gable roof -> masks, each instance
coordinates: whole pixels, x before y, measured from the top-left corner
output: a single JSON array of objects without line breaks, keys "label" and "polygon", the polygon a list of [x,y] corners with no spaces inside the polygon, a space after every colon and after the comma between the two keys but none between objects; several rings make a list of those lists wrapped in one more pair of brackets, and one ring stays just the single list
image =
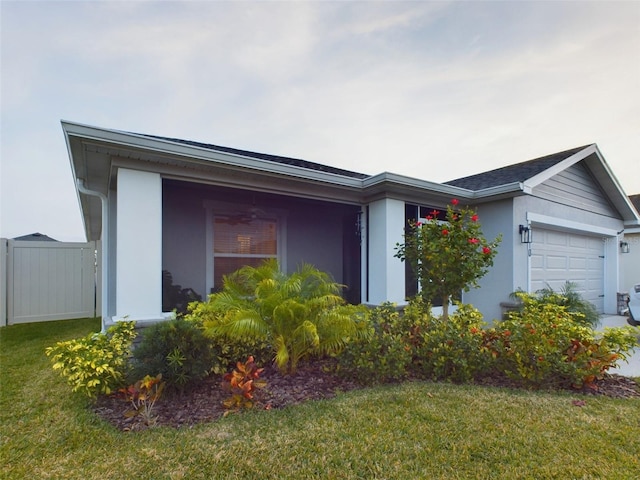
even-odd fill
[{"label": "gable roof", "polygon": [[437,183],[387,172],[373,176],[294,158],[260,153],[188,140],[108,129],[61,121],[88,240],[100,239],[102,213],[111,182],[116,176],[117,169],[130,165],[155,171],[169,178],[268,191],[284,192],[289,195],[352,203],[365,203],[390,196],[410,201],[446,201],[453,197],[476,203],[532,193],[533,188],[579,162],[583,162],[624,220],[627,227],[640,227],[640,218],[606,161],[595,144],[583,146],[509,166],[443,183]]},{"label": "gable roof", "polygon": [[445,184],[476,191],[513,183],[522,183],[540,174],[591,145],[586,145],[557,153],[481,173],[445,182]]},{"label": "gable roof", "polygon": [[135,133],[131,132],[135,135],[149,138],[162,140],[205,149],[217,152],[227,153],[244,157],[248,157],[271,162],[295,166],[307,169],[360,179],[368,178],[369,175],[329,166],[305,160],[250,151],[210,144],[195,141],[152,135]]}]

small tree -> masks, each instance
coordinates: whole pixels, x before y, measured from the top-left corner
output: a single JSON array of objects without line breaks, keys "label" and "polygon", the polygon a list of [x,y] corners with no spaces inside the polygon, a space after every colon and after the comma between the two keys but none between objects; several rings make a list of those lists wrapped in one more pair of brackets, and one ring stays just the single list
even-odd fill
[{"label": "small tree", "polygon": [[478,280],[487,273],[493,262],[501,236],[489,243],[483,236],[477,214],[467,207],[456,209],[459,202],[454,198],[447,207],[445,220],[438,220],[439,211],[432,211],[425,221],[416,220],[410,222],[404,236],[404,243],[396,245],[396,257],[410,264],[420,285],[420,294],[424,300],[442,299],[444,319],[448,318],[448,305],[451,297],[457,293],[479,287]]}]

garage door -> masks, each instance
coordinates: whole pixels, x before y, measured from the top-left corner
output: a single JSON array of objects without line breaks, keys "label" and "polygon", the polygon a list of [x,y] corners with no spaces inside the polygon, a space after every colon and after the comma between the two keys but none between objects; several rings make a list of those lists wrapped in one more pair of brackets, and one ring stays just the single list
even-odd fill
[{"label": "garage door", "polygon": [[561,290],[567,280],[576,284],[576,290],[587,300],[594,304],[601,314],[604,310],[604,244],[602,238],[544,229],[533,228],[533,242],[531,246],[531,287],[533,292],[551,286],[556,292]]}]

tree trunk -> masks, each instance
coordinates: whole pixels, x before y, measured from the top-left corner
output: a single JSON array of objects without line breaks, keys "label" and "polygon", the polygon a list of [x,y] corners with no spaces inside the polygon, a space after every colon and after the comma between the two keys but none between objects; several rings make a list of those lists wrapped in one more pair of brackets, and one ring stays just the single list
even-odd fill
[{"label": "tree trunk", "polygon": [[448,317],[449,297],[450,296],[444,296],[442,300],[442,318],[447,321]]}]

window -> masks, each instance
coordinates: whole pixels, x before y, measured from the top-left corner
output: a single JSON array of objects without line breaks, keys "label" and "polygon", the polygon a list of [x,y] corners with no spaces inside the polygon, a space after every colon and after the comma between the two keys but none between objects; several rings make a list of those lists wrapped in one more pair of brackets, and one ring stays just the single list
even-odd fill
[{"label": "window", "polygon": [[235,203],[214,201],[204,201],[206,212],[206,288],[208,292],[221,290],[223,276],[231,273],[246,265],[258,267],[265,259],[274,258],[278,260],[281,269],[286,270],[286,235],[284,234],[286,226],[286,212],[277,209],[265,208],[257,208],[251,205],[243,205]]},{"label": "window", "polygon": [[250,217],[214,216],[213,237],[213,269],[214,273],[213,277],[214,289],[220,289],[222,285],[222,277],[246,265],[257,266],[267,258],[277,258],[278,250],[277,219],[255,219]]}]

